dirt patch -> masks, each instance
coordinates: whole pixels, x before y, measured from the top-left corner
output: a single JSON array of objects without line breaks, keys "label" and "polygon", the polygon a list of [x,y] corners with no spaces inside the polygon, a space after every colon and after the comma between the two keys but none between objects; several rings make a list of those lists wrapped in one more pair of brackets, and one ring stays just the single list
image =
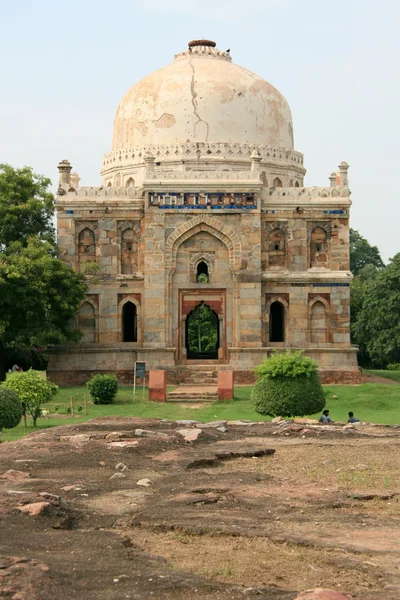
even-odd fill
[{"label": "dirt patch", "polygon": [[[183,423],[110,417],[34,433],[17,442],[0,445],[0,525],[1,529],[0,596],[24,600],[70,600],[144,599],[169,600],[263,598],[267,600],[294,600],[302,590],[321,587],[347,592],[361,600],[398,600],[400,593],[400,467],[399,463],[400,429],[377,426],[346,430],[338,426],[326,428],[304,424],[226,424],[220,432],[218,423],[208,424],[195,443],[186,442],[179,433]],[[310,427],[310,433],[304,438],[302,426]]]}]

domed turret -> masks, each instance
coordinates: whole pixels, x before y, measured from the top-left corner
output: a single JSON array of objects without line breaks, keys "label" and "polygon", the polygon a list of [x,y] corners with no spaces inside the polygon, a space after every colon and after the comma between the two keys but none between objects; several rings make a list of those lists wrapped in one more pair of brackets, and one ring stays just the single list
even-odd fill
[{"label": "domed turret", "polygon": [[114,126],[113,150],[122,150],[144,145],[186,143],[240,143],[272,145],[289,149],[293,149],[293,132],[291,112],[288,103],[278,90],[260,77],[233,63],[229,52],[218,51],[213,41],[202,40],[189,43],[188,50],[175,56],[174,62],[144,78],[130,89],[123,98],[117,110]]}]

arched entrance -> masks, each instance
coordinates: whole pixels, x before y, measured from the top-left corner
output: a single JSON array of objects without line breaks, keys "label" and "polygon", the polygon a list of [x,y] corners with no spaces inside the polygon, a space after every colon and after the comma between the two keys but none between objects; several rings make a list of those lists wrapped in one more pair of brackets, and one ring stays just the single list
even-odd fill
[{"label": "arched entrance", "polygon": [[122,311],[122,324],[123,342],[137,342],[137,314],[136,307],[133,303],[128,301],[124,305]]},{"label": "arched entrance", "polygon": [[285,342],[285,309],[283,303],[276,301],[271,304],[270,309],[270,342]]},{"label": "arched entrance", "polygon": [[218,316],[206,303],[202,302],[186,316],[186,330],[185,335],[187,359],[197,360],[206,359],[218,359],[218,350],[220,346],[220,336]]}]

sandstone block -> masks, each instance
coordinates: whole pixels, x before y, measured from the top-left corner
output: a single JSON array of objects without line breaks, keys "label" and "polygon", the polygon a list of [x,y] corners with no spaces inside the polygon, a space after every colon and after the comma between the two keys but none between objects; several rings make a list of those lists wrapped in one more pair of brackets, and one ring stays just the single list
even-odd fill
[{"label": "sandstone block", "polygon": [[166,394],[166,371],[149,371],[149,397],[150,401],[157,402],[166,402],[167,397]]},{"label": "sandstone block", "polygon": [[233,371],[218,371],[218,400],[229,400],[233,399],[234,395]]}]

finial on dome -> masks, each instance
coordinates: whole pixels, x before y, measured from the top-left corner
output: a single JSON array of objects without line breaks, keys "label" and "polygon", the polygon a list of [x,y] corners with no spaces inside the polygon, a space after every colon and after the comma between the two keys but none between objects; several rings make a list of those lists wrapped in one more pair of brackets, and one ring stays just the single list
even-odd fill
[{"label": "finial on dome", "polygon": [[188,47],[191,48],[199,46],[211,47],[215,48],[216,46],[216,42],[210,40],[206,40],[202,39],[204,40],[193,40],[188,43]]}]

